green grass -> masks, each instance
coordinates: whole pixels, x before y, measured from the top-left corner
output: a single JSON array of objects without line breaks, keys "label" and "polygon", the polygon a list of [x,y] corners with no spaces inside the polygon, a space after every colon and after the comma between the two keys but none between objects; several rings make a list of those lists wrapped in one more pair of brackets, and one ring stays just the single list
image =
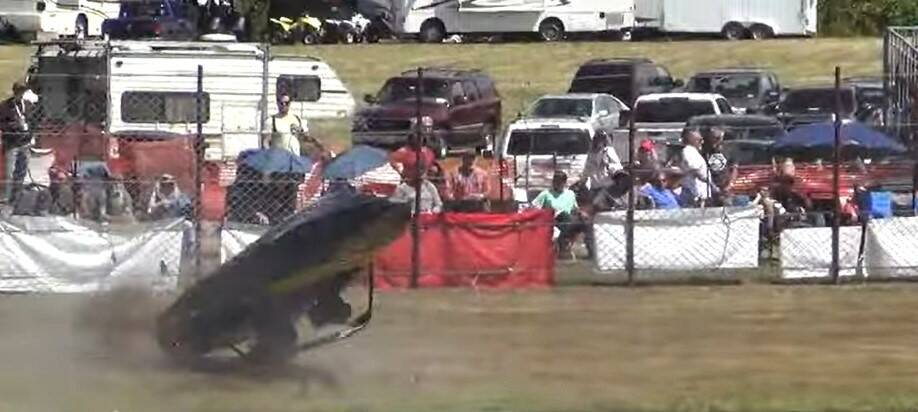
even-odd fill
[{"label": "green grass", "polygon": [[[873,38],[838,39],[779,40],[760,42],[689,41],[677,42],[578,42],[551,44],[540,43],[435,45],[401,44],[295,47],[278,47],[279,53],[313,55],[327,60],[336,70],[359,101],[364,94],[374,94],[389,76],[421,66],[432,65],[482,69],[492,75],[503,98],[503,114],[505,123],[540,95],[565,91],[577,66],[585,60],[601,57],[645,56],[665,64],[677,77],[684,78],[699,70],[731,66],[762,66],[774,69],[787,85],[796,85],[832,82],[835,65],[842,66],[844,76],[879,74],[882,68],[882,40]],[[27,64],[28,47],[0,46],[0,96],[8,93],[10,82],[23,74]],[[316,121],[312,126],[327,140],[339,145],[349,143],[348,121]]]}]

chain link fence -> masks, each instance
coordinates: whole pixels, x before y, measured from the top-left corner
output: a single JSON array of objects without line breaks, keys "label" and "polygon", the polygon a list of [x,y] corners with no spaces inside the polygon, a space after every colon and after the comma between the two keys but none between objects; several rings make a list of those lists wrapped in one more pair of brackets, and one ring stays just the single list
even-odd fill
[{"label": "chain link fence", "polygon": [[[376,270],[393,286],[552,284],[565,281],[570,271],[593,273],[592,279],[608,283],[707,279],[737,281],[748,279],[780,280],[909,277],[918,262],[913,262],[915,165],[908,155],[878,162],[842,156],[836,175],[832,154],[812,159],[771,153],[759,137],[773,138],[774,123],[738,127],[699,125],[699,157],[714,174],[693,178],[681,142],[683,127],[663,134],[640,126],[642,113],[623,102],[586,100],[588,114],[618,115],[609,125],[585,115],[553,120],[531,116],[493,124],[483,121],[466,136],[435,121],[422,103],[397,114],[359,114],[350,119],[355,144],[372,148],[332,153],[299,118],[274,119],[261,98],[251,100],[259,112],[229,111],[205,73],[177,73],[165,84],[118,84],[90,59],[75,60],[30,74],[28,88],[40,97],[29,106],[20,141],[4,130],[5,202],[2,234],[8,253],[2,279],[7,290],[44,289],[75,290],[130,277],[170,286],[202,276],[249,244],[262,232],[335,190],[346,190],[413,200],[418,190],[413,176],[423,175],[417,226],[377,259]],[[484,82],[444,81],[443,69],[419,70],[420,79],[402,89],[404,101],[419,103],[431,99],[468,103],[485,102]],[[604,130],[617,159],[602,159],[600,130]],[[570,195],[553,189],[556,172],[564,172]],[[903,125],[902,117],[886,117],[885,131]],[[720,147],[708,145],[717,129],[725,131]],[[296,141],[300,157],[277,149]],[[897,86],[911,75],[890,72]],[[559,106],[581,111],[581,102]],[[302,96],[298,90],[287,95],[292,102]],[[698,188],[703,186],[707,199],[700,203]],[[850,131],[840,124],[842,143]],[[539,95],[531,86],[525,94]]]}]

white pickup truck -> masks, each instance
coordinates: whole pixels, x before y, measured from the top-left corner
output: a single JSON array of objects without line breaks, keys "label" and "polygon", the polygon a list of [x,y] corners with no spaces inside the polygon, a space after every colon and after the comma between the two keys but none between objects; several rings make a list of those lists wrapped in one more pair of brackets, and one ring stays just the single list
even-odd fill
[{"label": "white pickup truck", "polygon": [[[733,114],[735,110],[724,96],[719,94],[699,93],[661,93],[641,96],[636,100],[633,114],[636,132],[635,134],[636,144],[641,140],[648,138],[654,142],[659,152],[663,152],[667,145],[679,142],[682,131],[689,119],[696,116],[705,115]],[[627,145],[627,141],[622,142],[621,139],[616,139],[613,144],[619,153],[627,153],[627,146],[620,148],[622,144]]]}]

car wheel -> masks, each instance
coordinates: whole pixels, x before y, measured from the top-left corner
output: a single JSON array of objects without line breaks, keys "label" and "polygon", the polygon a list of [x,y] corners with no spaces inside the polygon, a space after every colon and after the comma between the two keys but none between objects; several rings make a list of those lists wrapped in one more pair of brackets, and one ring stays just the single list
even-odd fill
[{"label": "car wheel", "polygon": [[746,38],[747,30],[741,23],[731,22],[726,24],[722,30],[723,37],[727,40],[733,41],[740,40]]},{"label": "car wheel", "polygon": [[421,42],[428,43],[441,43],[446,36],[445,29],[440,21],[432,20],[428,20],[423,23],[419,34]]},{"label": "car wheel", "polygon": [[563,24],[559,21],[555,19],[549,19],[542,22],[539,27],[539,34],[544,41],[549,42],[554,42],[563,40],[565,35]]},{"label": "car wheel", "polygon": [[750,33],[751,37],[755,40],[765,40],[774,37],[774,32],[771,27],[763,24],[754,24],[750,29]]}]

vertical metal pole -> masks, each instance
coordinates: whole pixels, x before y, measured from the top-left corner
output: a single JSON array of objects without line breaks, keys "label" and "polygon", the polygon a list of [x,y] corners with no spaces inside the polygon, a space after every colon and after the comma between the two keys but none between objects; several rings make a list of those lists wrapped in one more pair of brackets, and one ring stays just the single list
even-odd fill
[{"label": "vertical metal pole", "polygon": [[833,283],[838,283],[839,279],[840,266],[839,259],[841,210],[840,199],[840,167],[841,157],[840,153],[841,139],[841,129],[842,125],[841,114],[842,105],[841,92],[841,68],[836,65],[835,72],[835,109],[834,130],[833,165],[833,200],[832,233],[832,249],[831,274]]},{"label": "vertical metal pole", "polygon": [[417,72],[416,101],[416,127],[412,144],[415,151],[415,178],[414,187],[415,191],[414,208],[415,212],[412,219],[412,259],[411,288],[417,288],[420,275],[420,216],[422,181],[423,168],[421,163],[422,161],[422,151],[424,147],[422,140],[422,131],[424,126],[422,120],[423,74],[423,69],[418,67]]},{"label": "vertical metal pole", "polygon": [[194,143],[195,158],[194,177],[194,208],[193,213],[194,235],[193,251],[195,270],[195,276],[202,276],[202,269],[201,250],[203,205],[202,204],[202,173],[204,158],[203,125],[203,112],[204,108],[203,95],[203,66],[198,64],[197,75],[196,112],[195,119],[197,128]]},{"label": "vertical metal pole", "polygon": [[885,132],[889,133],[888,115],[890,108],[890,102],[891,98],[889,72],[890,74],[890,55],[889,51],[890,45],[890,33],[888,29],[884,35],[883,56],[883,84],[885,97],[884,98],[884,103],[882,109],[883,110],[881,118],[883,127]]},{"label": "vertical metal pole", "polygon": [[635,183],[634,169],[634,148],[635,128],[633,110],[634,106],[632,101],[632,114],[629,118],[628,153],[628,171],[631,189],[628,193],[628,208],[626,214],[625,234],[626,248],[626,268],[628,285],[633,285],[635,272],[634,251],[634,222],[635,200],[633,187]]}]

